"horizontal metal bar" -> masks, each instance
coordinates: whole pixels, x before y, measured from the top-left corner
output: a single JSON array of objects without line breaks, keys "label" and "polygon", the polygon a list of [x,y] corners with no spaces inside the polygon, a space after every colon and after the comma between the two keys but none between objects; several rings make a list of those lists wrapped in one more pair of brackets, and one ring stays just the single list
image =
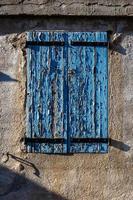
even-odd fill
[{"label": "horizontal metal bar", "polygon": [[31,46],[64,46],[65,44],[65,42],[61,41],[27,41],[26,43],[26,47]]},{"label": "horizontal metal bar", "polygon": [[25,138],[25,144],[28,143],[51,143],[56,144],[54,143],[59,144],[64,142],[64,138]]},{"label": "horizontal metal bar", "polygon": [[109,139],[107,138],[72,138],[70,139],[71,143],[108,143],[109,141]]},{"label": "horizontal metal bar", "polygon": [[[64,46],[65,44],[65,42],[63,41],[27,41],[26,43],[26,47],[31,46]],[[109,44],[109,42],[94,42],[78,41],[71,41],[71,45],[76,46],[108,46]]]},{"label": "horizontal metal bar", "polygon": [[79,41],[73,41],[72,40],[71,45],[76,46],[108,46],[109,43],[107,42],[93,42]]},{"label": "horizontal metal bar", "polygon": [[[64,138],[25,138],[24,140],[26,145],[26,143],[48,143],[57,144],[62,143],[64,142]],[[70,138],[70,142],[73,143],[107,143],[109,142],[109,138]]]}]

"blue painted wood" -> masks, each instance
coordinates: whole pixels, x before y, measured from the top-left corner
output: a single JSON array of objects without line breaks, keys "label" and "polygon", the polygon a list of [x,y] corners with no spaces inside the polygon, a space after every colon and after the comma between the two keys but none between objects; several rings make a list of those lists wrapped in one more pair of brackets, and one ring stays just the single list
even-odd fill
[{"label": "blue painted wood", "polygon": [[[107,138],[108,136],[108,66],[107,68],[108,62],[108,51],[107,47],[96,47],[96,136],[102,138]],[[96,40],[99,41],[107,41],[107,34],[105,33],[96,33]],[[107,152],[108,148],[108,144],[99,144],[99,151],[102,152]]]},{"label": "blue painted wood", "polygon": [[27,50],[27,136],[32,138],[36,137],[49,138],[64,138],[65,142],[62,144],[28,144],[26,149],[30,152],[52,153],[81,152],[107,152],[108,148],[108,144],[95,143],[91,144],[87,143],[70,143],[70,138],[87,138],[85,137],[94,138],[104,138],[108,137],[108,75],[107,56],[108,52],[107,47],[72,46],[70,41],[107,42],[107,33],[103,32],[94,33],[90,32],[53,32],[55,31],[47,32],[41,32],[29,32],[27,38],[30,41],[65,41],[65,46],[30,46]]},{"label": "blue painted wood", "polygon": [[[64,55],[65,47],[59,46],[31,46],[28,49],[30,55],[29,56],[28,73],[28,77],[27,81],[29,86],[31,80],[32,84],[29,92],[32,97],[31,108],[31,112],[30,110],[29,103],[27,103],[28,111],[26,112],[31,113],[32,117],[32,122],[30,121],[28,115],[28,124],[31,128],[31,130],[28,128],[32,134],[27,135],[31,137],[58,138],[65,138],[65,144],[37,144],[31,145],[31,152],[58,153],[65,153],[67,149],[66,145],[67,135],[66,124],[65,120],[67,116],[66,111],[67,111],[64,105],[64,101],[66,101],[64,92],[65,92],[64,74],[67,67],[66,57]],[[52,33],[46,32],[35,32],[37,33],[32,33],[28,35],[28,40],[35,41],[61,41],[62,39],[66,40],[66,34],[62,33],[50,32]]]},{"label": "blue painted wood", "polygon": [[[107,122],[107,76],[108,78],[107,69],[107,47],[99,47],[77,46],[72,46],[70,42],[69,42],[68,55],[68,70],[70,71],[68,87],[69,93],[69,133],[70,137],[75,138],[84,138],[88,137],[93,138],[108,137]],[[78,33],[69,33],[69,41],[72,41],[102,42],[107,41],[107,33],[84,33],[86,32]],[[107,152],[107,148],[108,144],[100,144],[96,143],[92,144],[72,143],[70,145],[70,152],[91,152],[89,153],[96,152]]]}]

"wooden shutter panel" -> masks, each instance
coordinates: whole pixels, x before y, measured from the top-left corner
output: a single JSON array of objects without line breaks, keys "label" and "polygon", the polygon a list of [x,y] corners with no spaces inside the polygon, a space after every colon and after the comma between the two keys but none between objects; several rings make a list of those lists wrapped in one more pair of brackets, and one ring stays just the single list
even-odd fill
[{"label": "wooden shutter panel", "polygon": [[69,104],[69,123],[68,121],[69,127],[68,131],[70,140],[69,143],[69,152],[107,152],[108,147],[108,143],[107,139],[108,135],[108,93],[108,69],[107,58],[108,50],[107,45],[103,45],[107,43],[107,33],[103,32],[99,33],[94,33],[83,32],[79,33],[69,33],[69,41],[70,45],[68,49],[68,77]]},{"label": "wooden shutter panel", "polygon": [[106,32],[70,32],[66,33],[60,32],[28,32],[27,53],[27,130],[26,136],[27,150],[30,152],[53,153],[62,153],[99,152],[103,153],[108,151],[108,59],[108,49],[107,44],[108,40]]},{"label": "wooden shutter panel", "polygon": [[65,93],[66,93],[66,69],[67,69],[66,62],[66,47],[62,44],[66,39],[66,33],[52,32],[53,33],[45,32],[31,32],[28,35],[27,52],[28,60],[27,72],[27,131],[28,151],[32,152],[55,153],[65,153],[67,150],[66,142],[67,136],[66,114],[67,110],[66,105],[66,101],[67,101]]}]

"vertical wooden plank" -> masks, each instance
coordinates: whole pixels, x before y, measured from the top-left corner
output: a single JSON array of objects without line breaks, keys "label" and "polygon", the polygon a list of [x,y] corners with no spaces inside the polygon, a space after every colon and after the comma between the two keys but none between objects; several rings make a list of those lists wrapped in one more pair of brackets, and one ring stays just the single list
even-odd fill
[{"label": "vertical wooden plank", "polygon": [[[85,137],[95,137],[95,121],[94,117],[95,113],[94,106],[95,90],[95,86],[94,67],[95,64],[94,59],[95,53],[94,55],[94,47],[91,47],[87,46],[89,47],[84,47],[85,51],[85,63],[86,81],[85,79],[86,86],[85,90],[86,100],[86,126],[87,136],[85,133]],[[94,35],[91,33],[86,33],[86,41],[90,41],[91,42],[95,41]]]},{"label": "vertical wooden plank", "polygon": [[[86,93],[87,98],[86,103],[87,108],[86,117],[86,121],[87,127],[85,137],[94,138],[96,137],[95,112],[95,93],[96,89],[95,82],[95,48],[90,46],[86,46],[88,47],[85,47],[86,57],[85,57],[86,75],[86,88],[87,86]],[[85,146],[86,147],[82,150],[85,152],[91,152],[89,153],[97,152],[98,150],[98,144],[96,143],[90,143],[92,144],[86,143]],[[89,32],[91,33],[86,33],[86,41],[91,42],[95,42],[95,33],[93,33]]]},{"label": "vertical wooden plank", "polygon": [[[54,90],[53,86],[53,82],[55,75],[55,67],[53,62],[52,53],[52,48],[54,47],[49,46],[48,49],[49,47],[48,64],[48,69],[49,67],[48,73],[46,85],[47,100],[46,103],[48,106],[48,110],[46,110],[47,114],[46,118],[45,119],[47,122],[47,131],[46,131],[47,133],[46,138],[53,138],[54,126],[54,102],[55,94],[53,90]],[[45,150],[46,153],[53,153],[54,151],[54,144],[46,143],[48,144],[45,144],[46,149]],[[53,33],[49,32],[49,41],[53,40],[52,39],[52,34]]]},{"label": "vertical wooden plank", "polygon": [[[35,74],[34,80],[35,78],[34,87],[34,105],[35,103],[34,108],[35,106],[34,114],[34,118],[35,116],[34,121],[35,119],[34,124],[34,137],[40,137],[40,117],[39,113],[40,105],[40,70],[41,72],[40,65],[40,52],[41,48],[38,46],[36,46],[35,49],[35,64],[34,68]],[[40,144],[36,143],[34,145],[34,152],[40,152]]]},{"label": "vertical wooden plank", "polygon": [[[32,137],[35,137],[36,135],[36,117],[37,113],[36,106],[36,81],[35,77],[36,77],[35,71],[36,61],[36,51],[35,47],[31,47],[31,51],[32,65],[31,70],[32,68],[31,80],[32,78],[32,89],[31,87],[32,91],[32,112],[31,110],[32,116]],[[32,152],[34,152],[34,145],[33,143],[31,144],[32,148]]]},{"label": "vertical wooden plank", "polygon": [[[36,45],[31,47],[32,49],[32,61],[33,59],[32,68],[33,69],[32,71],[33,77],[32,75],[33,87],[33,112],[32,110],[33,116],[32,135],[32,137],[41,137],[41,108],[42,110],[41,101],[41,61],[42,57],[41,52],[41,47]],[[41,144],[38,144],[36,143],[32,145],[34,149],[34,152],[40,152],[41,150]],[[37,41],[41,40],[38,38],[41,37],[41,33],[37,34],[38,33],[32,33],[32,39],[36,41]]]},{"label": "vertical wooden plank", "polygon": [[[100,91],[100,75],[101,71],[100,71],[102,66],[101,65],[99,58],[99,54],[98,52],[99,48],[102,48],[100,47],[96,47],[94,48],[95,50],[95,133],[97,138],[101,137],[100,136],[100,125],[101,127],[100,120],[100,114],[101,116],[100,109],[100,94],[101,96]],[[97,37],[99,34],[100,33],[95,33],[95,41],[97,41]],[[99,146],[98,144],[98,148],[99,150]]]},{"label": "vertical wooden plank", "polygon": [[[63,50],[64,50],[62,46],[53,46],[52,48],[52,52],[51,56],[52,60],[52,64],[54,72],[54,76],[53,76],[51,81],[52,83],[53,104],[53,125],[52,123],[53,129],[53,138],[64,138],[63,121],[63,85],[64,71],[63,54]],[[52,40],[55,41],[61,41],[62,35],[62,33],[58,32],[53,32],[52,36]],[[63,144],[54,144],[54,153],[62,153],[63,151]]]},{"label": "vertical wooden plank", "polygon": [[[97,117],[96,119],[98,130],[97,128],[96,136],[102,138],[107,138],[108,136],[108,48],[106,47],[96,47],[97,61],[96,67],[97,75],[96,73],[97,84],[97,88],[96,92],[97,96],[96,100],[96,104],[98,104],[98,108],[96,110]],[[99,42],[106,41],[107,41],[107,33],[102,32],[100,33],[96,33],[96,41],[101,41]],[[99,144],[99,152],[107,152],[108,144],[101,144],[103,143]]]},{"label": "vertical wooden plank", "polygon": [[[66,101],[64,88],[66,90],[65,82],[67,67],[67,45],[63,47],[61,46],[59,46],[55,48],[55,60],[57,63],[57,72],[56,85],[57,85],[56,89],[57,95],[57,107],[56,114],[57,112],[56,119],[56,133],[54,136],[54,138],[63,138],[65,139],[65,143],[63,144],[55,144],[54,147],[54,151],[55,153],[59,153],[61,152],[65,153],[67,149],[66,143],[67,137],[67,129],[65,116],[67,115],[67,109],[65,110],[64,106],[67,102]],[[56,32],[55,35],[54,40],[61,41],[62,41],[62,38],[67,44],[67,35],[59,32]]]},{"label": "vertical wooden plank", "polygon": [[[81,64],[80,55],[80,48],[75,46],[71,46],[71,41],[74,40],[78,40],[78,34],[76,33],[69,33],[68,38],[69,42],[68,55],[68,135],[70,136],[69,139],[70,141],[70,137],[77,137],[79,134],[79,75],[78,77],[79,71],[79,65]],[[70,142],[67,144],[71,146],[67,147],[70,148],[70,152],[72,148]]]},{"label": "vertical wooden plank", "polygon": [[63,81],[63,113],[64,111],[63,116],[63,132],[65,140],[65,142],[63,146],[63,152],[66,153],[68,152],[69,154],[69,146],[68,139],[69,141],[68,125],[68,106],[69,102],[68,95],[68,33],[66,32],[64,33],[63,34],[63,39],[65,42],[65,46],[63,48],[63,64],[64,68],[62,69],[64,69],[63,78],[64,76]]},{"label": "vertical wooden plank", "polygon": [[[69,127],[70,137],[82,138],[91,137],[95,137],[94,111],[94,89],[95,91],[94,82],[94,47],[76,46],[69,46],[68,55],[68,68],[70,72],[69,80]],[[97,145],[95,144],[81,144],[83,143],[73,144],[71,143],[70,151],[73,152],[91,152],[96,151]],[[90,33],[82,32],[84,33],[70,33],[69,36],[69,41],[94,41],[94,34]]]},{"label": "vertical wooden plank", "polygon": [[[51,63],[50,52],[50,47],[48,46],[42,46],[42,57],[41,61],[42,69],[41,74],[42,72],[42,123],[42,128],[41,133],[42,131],[42,137],[47,138],[52,138],[51,127],[51,120],[52,122],[51,115],[51,98],[52,94],[51,91],[51,87],[50,72]],[[46,153],[53,153],[53,144],[49,144],[45,143],[41,145],[41,152]],[[41,38],[45,40],[43,41],[49,41],[50,35],[48,32],[42,32],[43,36]]]}]

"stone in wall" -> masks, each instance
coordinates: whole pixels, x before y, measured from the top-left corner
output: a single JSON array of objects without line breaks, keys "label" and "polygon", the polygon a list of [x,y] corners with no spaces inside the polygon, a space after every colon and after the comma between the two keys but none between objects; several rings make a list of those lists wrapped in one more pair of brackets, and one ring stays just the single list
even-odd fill
[{"label": "stone in wall", "polygon": [[112,1],[104,0],[99,1],[97,0],[87,0],[89,1],[81,0],[76,1],[74,0],[45,0],[1,0],[0,3],[0,15],[26,15],[24,14],[31,15],[45,15],[49,16],[54,15],[68,15],[89,16],[101,16],[105,15],[110,16],[133,16],[133,2],[130,0],[110,0]]}]

